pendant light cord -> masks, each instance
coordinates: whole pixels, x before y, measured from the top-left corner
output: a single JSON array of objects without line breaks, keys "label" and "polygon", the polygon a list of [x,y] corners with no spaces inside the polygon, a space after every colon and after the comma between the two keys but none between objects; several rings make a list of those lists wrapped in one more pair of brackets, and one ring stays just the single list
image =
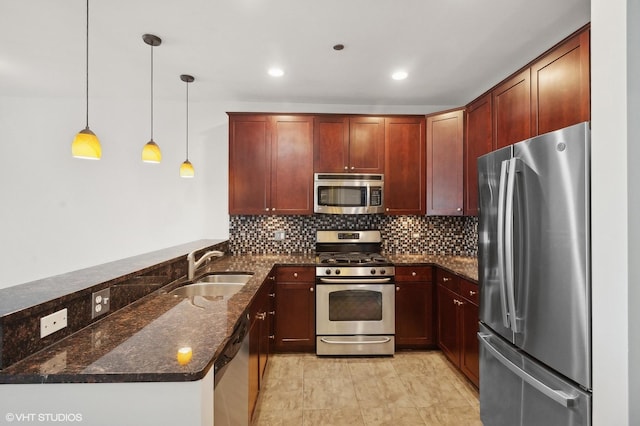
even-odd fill
[{"label": "pendant light cord", "polygon": [[89,0],[87,0],[86,3],[86,128],[88,128],[89,104]]},{"label": "pendant light cord", "polygon": [[153,141],[153,86],[153,48],[153,44],[150,45],[151,51],[151,141]]},{"label": "pendant light cord", "polygon": [[189,83],[187,80],[186,85],[186,159],[188,162],[189,144],[189,91],[188,86],[189,88]]}]

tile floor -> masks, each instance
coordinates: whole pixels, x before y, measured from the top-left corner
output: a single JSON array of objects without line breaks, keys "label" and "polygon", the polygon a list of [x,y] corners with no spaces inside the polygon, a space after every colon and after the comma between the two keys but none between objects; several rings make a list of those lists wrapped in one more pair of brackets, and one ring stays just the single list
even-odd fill
[{"label": "tile floor", "polygon": [[451,365],[440,351],[400,352],[393,357],[369,358],[319,358],[311,354],[278,354],[271,357],[265,376],[265,386],[260,394],[252,426],[290,425],[294,426],[329,425],[333,426],[384,425],[415,425],[480,426],[478,394],[476,389]]}]

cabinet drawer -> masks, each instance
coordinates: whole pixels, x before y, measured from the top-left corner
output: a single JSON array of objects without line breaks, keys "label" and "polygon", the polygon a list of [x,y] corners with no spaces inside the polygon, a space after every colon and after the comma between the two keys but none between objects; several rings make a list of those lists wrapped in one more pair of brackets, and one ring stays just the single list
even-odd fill
[{"label": "cabinet drawer", "polygon": [[315,267],[295,266],[287,267],[278,267],[276,274],[276,282],[313,282],[315,279]]},{"label": "cabinet drawer", "polygon": [[460,293],[460,281],[459,277],[451,273],[441,269],[437,269],[437,283],[438,283],[451,290],[456,293]]},{"label": "cabinet drawer", "polygon": [[479,286],[476,284],[466,280],[460,278],[460,294],[467,299],[475,304],[479,304]]},{"label": "cabinet drawer", "polygon": [[401,282],[423,281],[430,282],[433,280],[433,268],[429,266],[395,266],[395,277],[396,281]]}]

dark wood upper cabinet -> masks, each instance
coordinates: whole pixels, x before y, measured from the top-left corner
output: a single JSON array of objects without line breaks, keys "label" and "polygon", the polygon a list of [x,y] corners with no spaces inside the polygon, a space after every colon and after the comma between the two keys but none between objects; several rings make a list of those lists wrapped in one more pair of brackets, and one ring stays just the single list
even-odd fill
[{"label": "dark wood upper cabinet", "polygon": [[313,214],[313,117],[304,115],[262,115],[230,114],[229,121],[229,213],[254,215],[267,214]]},{"label": "dark wood upper cabinet", "polygon": [[463,215],[463,165],[464,109],[453,111],[428,116],[426,120],[427,170],[427,215]]},{"label": "dark wood upper cabinet", "polygon": [[494,135],[496,148],[501,148],[531,137],[532,136],[531,121],[531,98],[530,69],[528,68],[506,80],[494,88],[492,92],[493,96],[493,107]]},{"label": "dark wood upper cabinet", "polygon": [[425,201],[426,193],[425,187],[426,183],[425,158],[426,147],[425,140],[425,117],[390,117],[385,119],[385,210],[387,214],[410,215],[424,215],[426,211],[426,205]]},{"label": "dark wood upper cabinet", "polygon": [[534,63],[531,68],[532,102],[532,126],[536,135],[542,134],[585,121],[590,120],[590,65],[589,61],[590,43],[590,31],[586,30],[570,38],[552,50]]},{"label": "dark wood upper cabinet", "polygon": [[477,159],[480,156],[490,152],[494,149],[493,139],[492,108],[492,97],[490,92],[467,106],[466,115],[465,162],[465,204],[464,209],[465,215],[470,216],[478,215],[478,192]]},{"label": "dark wood upper cabinet", "polygon": [[349,118],[342,116],[329,116],[315,116],[314,127],[314,171],[325,173],[345,173],[345,168],[349,162]]},{"label": "dark wood upper cabinet", "polygon": [[271,121],[268,115],[229,115],[229,214],[266,214],[270,205],[271,135]]},{"label": "dark wood upper cabinet", "polygon": [[384,118],[378,117],[344,116],[328,116],[317,116],[315,120],[314,143],[314,171],[322,173],[384,173]]},{"label": "dark wood upper cabinet", "polygon": [[271,200],[271,212],[277,214],[311,214],[313,210],[313,116],[302,116],[293,115],[289,116],[272,116],[272,137]]}]

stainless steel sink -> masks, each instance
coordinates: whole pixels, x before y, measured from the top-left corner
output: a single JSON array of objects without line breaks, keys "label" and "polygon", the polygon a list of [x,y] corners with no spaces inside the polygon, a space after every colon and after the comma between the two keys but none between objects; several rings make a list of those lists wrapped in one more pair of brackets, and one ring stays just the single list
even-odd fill
[{"label": "stainless steel sink", "polygon": [[244,285],[243,283],[221,282],[212,283],[202,282],[183,286],[172,290],[169,294],[177,296],[189,297],[192,298],[197,296],[218,298],[216,297],[229,297],[241,290]]},{"label": "stainless steel sink", "polygon": [[243,273],[210,273],[199,278],[195,280],[194,284],[201,283],[233,283],[245,285],[251,278],[253,274]]}]

